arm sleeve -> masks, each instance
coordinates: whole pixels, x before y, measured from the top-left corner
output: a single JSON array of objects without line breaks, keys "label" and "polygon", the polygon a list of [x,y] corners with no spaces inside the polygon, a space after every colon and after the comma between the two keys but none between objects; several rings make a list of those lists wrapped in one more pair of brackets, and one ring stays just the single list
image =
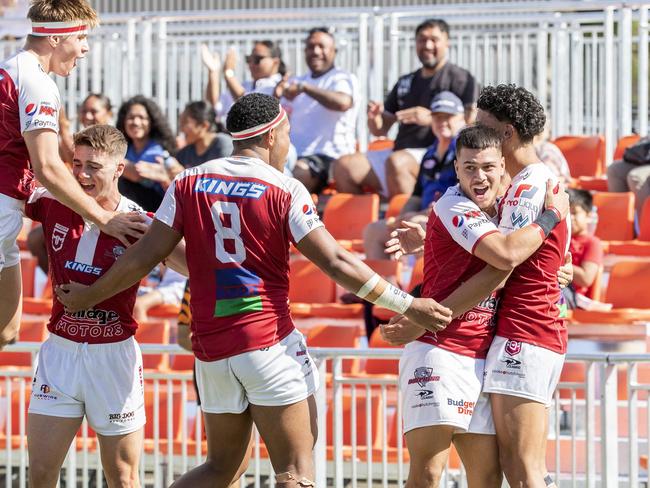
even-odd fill
[{"label": "arm sleeve", "polygon": [[477,205],[466,197],[446,195],[436,202],[435,207],[436,214],[454,240],[469,253],[473,253],[477,245],[485,236],[498,231],[497,227],[485,213],[479,209]]},{"label": "arm sleeve", "polygon": [[507,192],[501,204],[501,214],[499,224],[499,229],[502,233],[507,234],[524,227],[533,223],[543,210],[545,197],[546,185],[546,180],[536,175],[531,175],[530,177],[510,187]]},{"label": "arm sleeve", "polygon": [[349,95],[355,99],[356,97],[356,84],[354,76],[348,73],[344,72],[340,72],[332,78],[331,84],[329,84],[327,89],[332,91],[337,92],[343,93]]},{"label": "arm sleeve", "polygon": [[397,82],[389,93],[384,101],[384,110],[389,113],[394,114],[399,110],[397,96],[397,89],[399,82]]},{"label": "arm sleeve", "polygon": [[167,190],[160,206],[155,214],[155,218],[182,234],[183,234],[183,216],[182,207],[178,198],[177,197],[177,190],[180,177],[185,173],[181,173],[172,183]]},{"label": "arm sleeve", "polygon": [[478,97],[478,84],[473,76],[469,73],[467,73],[467,77],[464,84],[463,89],[457,94],[463,103],[464,107],[476,105]]},{"label": "arm sleeve", "polygon": [[302,184],[296,180],[291,180],[289,184],[291,192],[291,199],[288,216],[289,233],[294,243],[298,243],[310,232],[319,227],[324,226],[319,217],[315,206],[310,195]]},{"label": "arm sleeve", "polygon": [[34,130],[47,129],[52,130],[57,133],[59,132],[59,112],[61,105],[59,95],[55,85],[42,77],[24,76],[21,82],[18,98],[18,104],[21,128],[22,133]]},{"label": "arm sleeve", "polygon": [[31,195],[28,201],[26,202],[24,210],[26,216],[32,220],[39,222],[43,222],[45,216],[44,205],[47,197],[52,198],[51,194],[43,187],[38,187]]}]

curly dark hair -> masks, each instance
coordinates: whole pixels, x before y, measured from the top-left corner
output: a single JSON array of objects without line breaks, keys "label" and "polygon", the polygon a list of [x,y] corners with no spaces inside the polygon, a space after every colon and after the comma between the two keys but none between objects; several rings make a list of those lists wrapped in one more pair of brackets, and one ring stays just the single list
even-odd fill
[{"label": "curly dark hair", "polygon": [[125,131],[125,119],[130,108],[134,105],[143,105],[150,119],[150,127],[149,138],[159,143],[171,154],[175,154],[177,149],[176,140],[167,120],[162,111],[155,101],[142,95],[136,95],[122,104],[118,112],[116,126],[124,135],[130,146],[132,141]]},{"label": "curly dark hair", "polygon": [[[226,121],[226,126],[229,133],[242,131],[256,126],[270,122],[277,117],[280,111],[280,106],[279,101],[275,97],[259,93],[249,93],[238,99],[229,110]],[[247,144],[256,143],[261,140],[261,136],[240,141]]]},{"label": "curly dark hair", "polygon": [[513,84],[500,84],[496,86],[486,86],[480,93],[477,104],[478,108],[491,114],[499,121],[509,123],[516,129],[521,141],[525,143],[531,142],[535,136],[543,132],[546,120],[544,109],[538,99],[529,91]]}]

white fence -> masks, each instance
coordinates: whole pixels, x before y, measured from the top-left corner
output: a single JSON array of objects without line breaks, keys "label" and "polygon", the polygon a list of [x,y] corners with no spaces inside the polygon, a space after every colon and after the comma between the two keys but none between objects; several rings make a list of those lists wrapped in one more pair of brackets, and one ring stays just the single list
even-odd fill
[{"label": "white fence", "polygon": [[[640,468],[641,456],[648,456],[650,398],[647,393],[650,388],[650,355],[619,355],[596,354],[569,357],[565,372],[568,379],[560,384],[552,408],[547,462],[559,486],[612,487],[624,486],[637,487],[648,482],[647,469]],[[395,377],[390,375],[371,376],[343,372],[356,369],[353,362],[396,360],[400,351],[392,349],[358,350],[310,349],[320,366],[321,386],[317,394],[319,439],[314,451],[317,487],[330,485],[341,488],[348,482],[355,488],[361,483],[372,486],[402,485],[408,472],[408,459],[400,428],[402,403]],[[200,411],[195,402],[190,372],[145,372],[148,423],[145,432],[145,445],[140,470],[143,486],[167,487],[174,478],[203,461],[205,454]],[[0,400],[0,409],[5,415],[0,443],[0,466],[5,466],[5,486],[25,487],[28,461],[25,443],[26,408],[29,396],[31,371],[3,368],[0,372],[3,396]],[[69,451],[62,475],[62,486],[101,485],[102,473],[96,442],[84,422],[82,433]],[[257,437],[246,480],[257,488],[266,483],[273,485],[272,470]],[[462,469],[452,460],[441,486],[465,486]],[[143,354],[187,354],[176,346],[159,346],[143,344]],[[39,344],[25,343],[11,346],[6,350],[35,352]]]},{"label": "white fence", "polygon": [[[358,75],[362,92],[359,104],[363,107],[368,99],[382,99],[399,76],[419,66],[414,50],[414,28],[422,19],[434,16],[446,19],[451,25],[451,60],[473,72],[482,85],[513,81],[535,91],[550,111],[553,135],[604,133],[611,156],[617,137],[633,132],[648,133],[648,4],[597,1],[575,1],[442,5],[431,7],[238,10],[207,10],[200,12],[170,12],[163,15],[104,15],[102,27],[92,36],[91,52],[68,79],[58,79],[70,116],[75,116],[78,103],[91,91],[106,93],[117,105],[126,98],[138,93],[154,97],[167,112],[174,128],[180,111],[187,102],[202,98],[207,75],[200,62],[199,45],[204,42],[224,54],[231,45],[238,49],[241,61],[256,39],[271,39],[279,42],[290,70],[298,75],[305,70],[302,42],[306,31],[311,27],[324,25],[333,27],[339,49],[336,64]],[[358,136],[363,146],[367,139],[365,112],[360,110]],[[17,44],[4,42],[4,53],[17,49]],[[249,76],[241,62],[238,68],[243,79]],[[198,3],[199,7],[209,9],[208,3]]]}]

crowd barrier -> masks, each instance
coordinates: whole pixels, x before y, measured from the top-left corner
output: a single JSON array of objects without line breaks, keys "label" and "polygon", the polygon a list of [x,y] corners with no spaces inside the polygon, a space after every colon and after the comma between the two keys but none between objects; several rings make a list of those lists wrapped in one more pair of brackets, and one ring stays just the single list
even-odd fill
[{"label": "crowd barrier", "polygon": [[[635,486],[648,482],[647,461],[650,432],[648,428],[650,405],[649,355],[599,354],[570,355],[567,360],[568,381],[561,382],[551,408],[547,465],[560,486],[608,487]],[[375,486],[402,485],[408,473],[408,454],[401,431],[402,402],[395,375],[353,374],[348,361],[390,361],[389,369],[395,369],[399,351],[394,349],[343,349],[311,348],[320,371],[321,386],[316,395],[319,436],[314,451],[317,486]],[[167,487],[175,477],[202,462],[206,451],[200,411],[196,404],[190,372],[145,371],[147,421],[145,442],[140,471],[143,487]],[[31,370],[6,367],[0,370],[0,412],[3,417],[0,432],[0,466],[4,466],[5,486],[26,486],[28,458],[26,447],[26,412],[31,386]],[[100,486],[102,475],[96,440],[85,421],[67,456],[61,478],[61,486]],[[255,443],[245,481],[258,488],[263,484],[273,485],[272,471],[265,446],[255,433]],[[466,486],[462,467],[456,454],[452,453],[442,486]],[[188,354],[177,347],[142,344],[143,354]],[[37,353],[38,343],[20,343],[7,347],[8,351]]]},{"label": "crowd barrier", "polygon": [[[240,10],[210,10],[207,2],[199,4],[204,11],[102,15],[102,25],[91,37],[91,51],[69,78],[57,78],[69,116],[74,117],[79,103],[90,91],[105,93],[118,105],[126,98],[138,93],[154,97],[167,113],[171,124],[176,127],[178,116],[186,103],[202,98],[208,74],[200,63],[199,46],[203,42],[223,54],[232,46],[239,52],[238,75],[244,79],[250,77],[242,60],[256,39],[271,39],[279,42],[289,69],[296,74],[304,73],[303,39],[308,28],[322,25],[331,26],[338,42],[337,65],[356,74],[360,82],[358,138],[363,149],[368,139],[365,117],[366,101],[382,99],[400,75],[420,67],[414,51],[414,28],[422,19],[434,16],[446,19],[452,25],[450,60],[470,70],[483,85],[512,81],[533,90],[549,110],[554,136],[569,134],[604,134],[610,161],[618,137],[633,132],[648,133],[648,5],[595,0],[441,5],[430,7],[403,7]],[[6,54],[18,48],[21,42],[2,41],[0,52]],[[167,7],[146,3],[151,9]]]}]

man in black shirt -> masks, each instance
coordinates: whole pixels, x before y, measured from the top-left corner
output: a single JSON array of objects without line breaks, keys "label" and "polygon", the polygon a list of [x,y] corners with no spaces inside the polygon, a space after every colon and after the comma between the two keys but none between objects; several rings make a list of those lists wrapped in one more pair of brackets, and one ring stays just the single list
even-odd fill
[{"label": "man in black shirt", "polygon": [[460,98],[465,108],[465,120],[471,124],[475,115],[475,106],[478,95],[478,84],[468,71],[448,62],[449,26],[443,19],[428,19],[415,28],[416,51],[422,67],[416,71],[400,77],[383,104],[372,100],[368,105],[368,128],[375,137],[384,137],[396,121],[399,127],[393,151],[375,151],[365,154],[357,153],[341,157],[335,164],[333,173],[338,192],[360,193],[364,187],[370,187],[388,197],[401,193],[411,193],[417,177],[420,161],[427,147],[432,144],[430,104],[434,96],[443,91],[450,91]]}]

